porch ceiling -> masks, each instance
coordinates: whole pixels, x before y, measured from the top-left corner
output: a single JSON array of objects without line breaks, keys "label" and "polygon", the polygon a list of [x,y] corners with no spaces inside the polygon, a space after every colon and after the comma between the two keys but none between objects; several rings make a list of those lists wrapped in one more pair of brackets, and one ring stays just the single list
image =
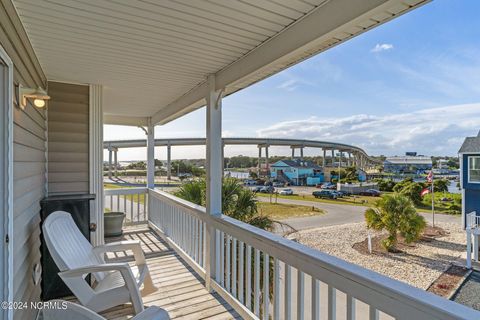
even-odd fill
[{"label": "porch ceiling", "polygon": [[48,79],[67,82],[102,84],[104,88],[104,109],[106,122],[121,124],[144,124],[147,117],[151,117],[155,123],[166,123],[203,105],[207,88],[206,75],[216,74],[218,88],[226,86],[226,94],[232,93],[282,70],[308,57],[331,47],[427,2],[427,0],[364,0],[360,1],[340,0],[197,0],[136,0],[12,0],[15,5],[43,69]]}]

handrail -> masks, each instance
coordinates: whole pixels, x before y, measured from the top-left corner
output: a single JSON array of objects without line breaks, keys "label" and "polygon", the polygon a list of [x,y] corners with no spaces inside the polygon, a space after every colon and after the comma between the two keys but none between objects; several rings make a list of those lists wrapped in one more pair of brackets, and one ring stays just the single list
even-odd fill
[{"label": "handrail", "polygon": [[399,319],[469,319],[480,318],[480,313],[474,310],[388,277],[321,252],[301,244],[260,229],[224,215],[218,217],[207,215],[205,208],[191,203],[164,192],[150,189],[150,195],[155,198],[187,211],[196,218],[229,236],[269,255],[329,285],[379,310]]}]

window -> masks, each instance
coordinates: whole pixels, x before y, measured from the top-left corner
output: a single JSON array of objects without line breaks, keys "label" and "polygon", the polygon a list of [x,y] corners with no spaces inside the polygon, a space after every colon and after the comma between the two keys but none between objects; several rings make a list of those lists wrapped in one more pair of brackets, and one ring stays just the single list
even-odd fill
[{"label": "window", "polygon": [[471,156],[469,157],[468,166],[468,182],[471,183],[480,183],[480,156]]}]

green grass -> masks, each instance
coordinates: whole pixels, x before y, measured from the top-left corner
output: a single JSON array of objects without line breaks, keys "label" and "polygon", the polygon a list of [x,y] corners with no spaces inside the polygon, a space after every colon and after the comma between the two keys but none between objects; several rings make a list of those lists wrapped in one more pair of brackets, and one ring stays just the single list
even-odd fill
[{"label": "green grass", "polygon": [[323,210],[313,207],[300,205],[277,203],[257,203],[259,212],[268,216],[273,219],[280,220],[295,217],[304,217],[324,214]]},{"label": "green grass", "polygon": [[[378,197],[360,196],[353,196],[336,199],[320,199],[310,195],[301,195],[295,194],[293,195],[278,195],[278,198],[305,201],[309,201],[334,204],[341,204],[359,206],[372,207],[379,198]],[[449,207],[451,202],[445,202],[439,200],[444,197],[454,199],[454,202],[461,205],[461,194],[444,193],[436,192],[435,195],[435,212],[449,214]],[[428,194],[424,197],[421,205],[416,206],[416,209],[420,212],[431,212],[431,195]],[[257,193],[257,197],[270,198],[270,194]],[[384,195],[392,192],[383,192]],[[275,195],[271,198],[274,199]]]},{"label": "green grass", "polygon": [[[325,203],[338,204],[342,204],[360,206],[372,206],[375,201],[378,200],[378,197],[358,196],[352,197],[354,196],[335,199],[326,199],[316,198],[312,195],[301,195],[296,194],[292,195],[278,195],[278,198],[296,200],[305,201],[309,201]],[[270,196],[269,194],[257,193],[257,196],[265,198],[269,198]],[[272,199],[276,198],[273,194]]]}]

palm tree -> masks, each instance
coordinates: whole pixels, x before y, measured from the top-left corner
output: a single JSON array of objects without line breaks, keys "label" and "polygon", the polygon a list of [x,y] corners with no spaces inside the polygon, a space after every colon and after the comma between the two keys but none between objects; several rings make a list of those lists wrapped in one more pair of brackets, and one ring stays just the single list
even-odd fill
[{"label": "palm tree", "polygon": [[385,195],[375,203],[374,208],[366,209],[365,216],[367,227],[376,230],[386,230],[389,234],[387,238],[382,241],[382,245],[389,251],[393,251],[398,241],[398,234],[405,238],[405,242],[408,243],[418,240],[426,225],[425,219],[421,216],[417,214],[416,210],[411,200],[402,194],[395,193],[391,195]]},{"label": "palm tree", "polygon": [[[234,178],[224,178],[222,186],[222,210],[223,214],[265,230],[272,230],[275,221],[264,215],[258,212],[256,196],[251,190],[243,187],[240,181]],[[206,184],[204,179],[200,179],[189,182],[183,184],[174,194],[176,196],[199,205],[205,206],[206,202]]]}]

